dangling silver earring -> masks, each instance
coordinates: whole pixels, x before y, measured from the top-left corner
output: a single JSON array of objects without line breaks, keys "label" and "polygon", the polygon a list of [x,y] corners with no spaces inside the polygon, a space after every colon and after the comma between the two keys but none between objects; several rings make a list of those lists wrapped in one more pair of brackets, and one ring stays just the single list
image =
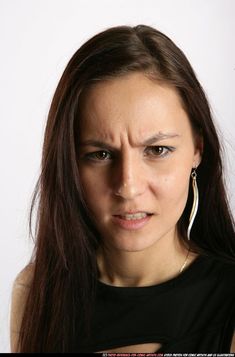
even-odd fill
[{"label": "dangling silver earring", "polygon": [[189,241],[190,239],[190,232],[194,221],[197,213],[199,202],[199,193],[196,178],[197,176],[195,168],[191,174],[192,179],[193,195],[194,196],[193,203],[190,215],[189,223],[187,231],[187,237]]}]

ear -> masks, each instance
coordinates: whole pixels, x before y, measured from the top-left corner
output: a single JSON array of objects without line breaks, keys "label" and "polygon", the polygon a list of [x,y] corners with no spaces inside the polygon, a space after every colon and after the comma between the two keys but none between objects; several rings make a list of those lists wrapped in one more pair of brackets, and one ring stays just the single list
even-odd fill
[{"label": "ear", "polygon": [[195,148],[193,162],[193,168],[197,168],[200,164],[202,159],[204,146],[204,141],[202,136],[200,135],[196,135],[196,137],[194,139],[195,144]]}]

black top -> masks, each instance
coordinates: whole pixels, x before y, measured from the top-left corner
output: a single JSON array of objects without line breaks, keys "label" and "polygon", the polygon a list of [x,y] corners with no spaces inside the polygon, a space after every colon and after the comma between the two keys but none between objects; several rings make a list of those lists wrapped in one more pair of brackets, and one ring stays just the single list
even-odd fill
[{"label": "black top", "polygon": [[162,343],[162,348],[156,352],[189,353],[229,353],[235,322],[235,265],[221,262],[213,258],[199,256],[190,266],[177,277],[157,285],[146,287],[115,287],[98,282],[96,301],[92,325],[92,336],[89,343],[81,345],[78,352],[95,352],[123,346],[146,343]]}]

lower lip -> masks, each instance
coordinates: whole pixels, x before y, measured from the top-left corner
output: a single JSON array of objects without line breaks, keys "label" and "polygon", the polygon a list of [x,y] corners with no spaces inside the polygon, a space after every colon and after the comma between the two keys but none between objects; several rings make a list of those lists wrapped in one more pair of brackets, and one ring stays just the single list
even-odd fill
[{"label": "lower lip", "polygon": [[153,215],[147,215],[146,217],[139,219],[128,220],[124,219],[119,216],[113,216],[113,219],[114,223],[118,225],[122,228],[129,230],[135,230],[139,229],[143,227],[148,223],[152,216]]}]

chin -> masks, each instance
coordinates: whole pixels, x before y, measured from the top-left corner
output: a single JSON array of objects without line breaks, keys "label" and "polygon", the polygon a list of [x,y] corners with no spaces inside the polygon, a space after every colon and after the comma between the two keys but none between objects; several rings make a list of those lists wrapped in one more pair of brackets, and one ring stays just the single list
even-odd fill
[{"label": "chin", "polygon": [[155,244],[156,242],[156,236],[154,240],[152,239],[148,239],[141,237],[140,238],[134,237],[130,237],[128,238],[117,240],[116,238],[115,241],[112,242],[112,247],[116,250],[124,252],[139,252],[149,248]]}]

